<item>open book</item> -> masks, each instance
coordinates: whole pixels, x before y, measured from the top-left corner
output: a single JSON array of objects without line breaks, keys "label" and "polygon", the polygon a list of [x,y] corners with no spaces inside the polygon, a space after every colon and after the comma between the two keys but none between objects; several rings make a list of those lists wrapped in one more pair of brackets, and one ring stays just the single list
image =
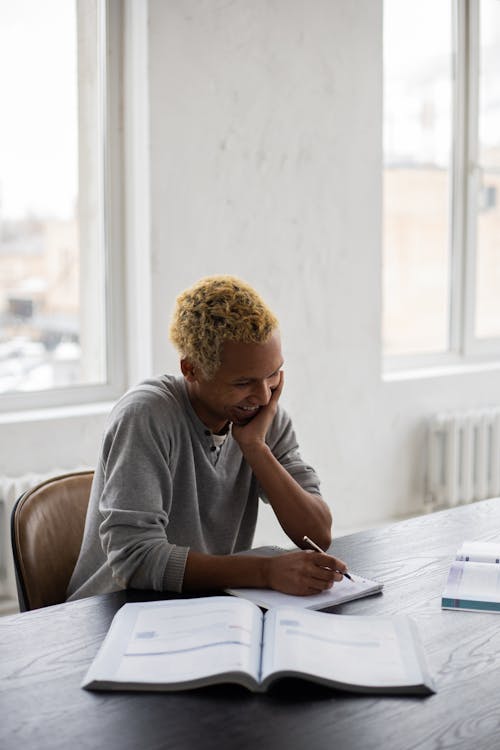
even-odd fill
[{"label": "open book", "polygon": [[466,541],[458,551],[455,559],[450,566],[447,582],[442,595],[442,609],[458,609],[476,611],[500,612],[500,543]]},{"label": "open book", "polygon": [[246,600],[227,596],[215,596],[190,599],[125,604],[116,614],[107,635],[82,684],[87,689],[116,690],[183,690],[220,683],[236,683],[256,692],[265,692],[274,681],[284,677],[298,677],[336,688],[359,692],[425,694],[433,691],[416,630],[411,620],[404,615],[367,617],[344,616],[286,607],[262,612],[256,605]]}]

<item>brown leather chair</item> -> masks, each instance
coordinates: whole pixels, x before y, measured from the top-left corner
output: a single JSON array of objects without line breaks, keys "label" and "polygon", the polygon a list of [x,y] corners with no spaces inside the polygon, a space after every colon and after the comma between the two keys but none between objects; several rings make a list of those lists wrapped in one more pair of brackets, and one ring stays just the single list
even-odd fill
[{"label": "brown leather chair", "polygon": [[17,501],[13,509],[11,519],[11,536],[20,611],[25,611],[64,602],[66,589],[77,560],[81,545],[91,486],[94,472],[89,470],[69,473],[49,479],[24,492]]}]

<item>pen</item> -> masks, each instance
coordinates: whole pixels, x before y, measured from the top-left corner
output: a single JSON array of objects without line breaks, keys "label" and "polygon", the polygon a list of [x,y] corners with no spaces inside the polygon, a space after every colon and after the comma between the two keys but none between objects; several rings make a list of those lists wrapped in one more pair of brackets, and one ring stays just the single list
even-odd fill
[{"label": "pen", "polygon": [[[323,550],[314,542],[308,537],[305,534],[303,537],[303,541],[305,542],[318,552],[324,553],[324,550]],[[354,581],[348,572],[338,571],[339,570],[335,571],[343,574],[342,575],[349,579],[351,582],[355,582]]]}]

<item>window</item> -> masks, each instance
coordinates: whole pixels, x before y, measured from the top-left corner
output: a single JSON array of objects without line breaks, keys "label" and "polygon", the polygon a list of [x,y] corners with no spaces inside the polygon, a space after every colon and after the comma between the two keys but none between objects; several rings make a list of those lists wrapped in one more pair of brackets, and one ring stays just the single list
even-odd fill
[{"label": "window", "polygon": [[108,54],[117,37],[119,4],[100,0],[0,0],[0,88],[3,104],[0,122],[0,409],[84,401],[114,395],[119,385],[118,318],[120,280],[116,259],[119,224],[118,166],[119,134],[116,92],[120,84],[119,55]]},{"label": "window", "polygon": [[500,355],[500,106],[498,83],[500,64],[500,0],[423,0],[417,4],[409,0],[384,0],[384,115],[383,312],[382,329],[383,347],[388,369],[431,364],[457,363],[481,358],[498,359]]},{"label": "window", "polygon": [[477,135],[473,156],[475,186],[478,194],[478,208],[475,243],[476,265],[474,336],[483,341],[500,337],[500,2],[496,0],[482,0],[481,7],[479,31],[477,103]]}]

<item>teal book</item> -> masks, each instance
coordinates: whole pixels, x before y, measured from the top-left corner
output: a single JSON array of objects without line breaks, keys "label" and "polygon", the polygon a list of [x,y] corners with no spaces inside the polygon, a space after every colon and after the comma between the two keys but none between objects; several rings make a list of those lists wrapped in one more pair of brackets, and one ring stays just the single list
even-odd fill
[{"label": "teal book", "polygon": [[450,567],[446,584],[442,596],[442,609],[490,612],[500,612],[500,543],[468,541],[463,543]]}]

